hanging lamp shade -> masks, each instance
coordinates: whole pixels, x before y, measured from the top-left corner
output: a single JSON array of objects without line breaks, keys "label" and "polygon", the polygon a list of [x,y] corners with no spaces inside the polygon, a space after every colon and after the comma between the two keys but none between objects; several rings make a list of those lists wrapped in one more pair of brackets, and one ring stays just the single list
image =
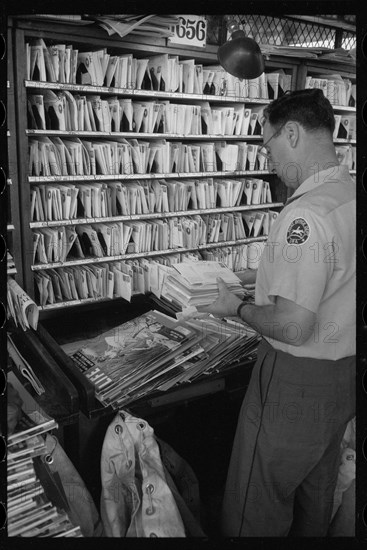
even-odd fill
[{"label": "hanging lamp shade", "polygon": [[218,48],[217,56],[220,64],[230,74],[239,78],[251,79],[256,78],[264,72],[264,60],[259,45],[252,38],[246,37],[244,31],[236,29],[232,32],[231,39],[226,42]]}]

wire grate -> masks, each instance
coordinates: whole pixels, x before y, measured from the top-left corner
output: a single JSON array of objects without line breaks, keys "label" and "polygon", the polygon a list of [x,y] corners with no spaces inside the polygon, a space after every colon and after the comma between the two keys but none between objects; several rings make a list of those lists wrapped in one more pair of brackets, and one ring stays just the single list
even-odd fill
[{"label": "wire grate", "polygon": [[[280,46],[293,46],[325,48],[335,48],[340,39],[340,34],[342,31],[341,46],[348,51],[356,46],[356,36],[354,32],[337,29],[329,24],[328,26],[318,22],[310,22],[281,16],[277,17],[268,15],[232,15],[228,16],[240,25],[238,26],[249,36],[259,43]],[[220,44],[225,40],[220,38],[223,36],[223,21],[224,15],[218,15],[214,16],[208,16],[208,43],[215,44]],[[227,40],[230,34],[227,31]]]},{"label": "wire grate", "polygon": [[356,48],[356,35],[353,33],[348,32],[344,32],[343,35],[341,47],[347,50],[351,49]]}]

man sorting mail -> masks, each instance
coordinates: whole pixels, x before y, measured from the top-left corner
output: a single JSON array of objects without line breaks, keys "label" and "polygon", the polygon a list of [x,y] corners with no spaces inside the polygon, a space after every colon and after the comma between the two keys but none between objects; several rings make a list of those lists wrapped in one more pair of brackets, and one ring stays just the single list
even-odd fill
[{"label": "man sorting mail", "polygon": [[240,412],[225,489],[222,513],[222,531],[224,536],[236,537],[253,536],[326,536],[331,516],[340,455],[340,445],[347,423],[355,414],[355,185],[346,167],[338,163],[333,142],[334,114],[331,105],[319,89],[291,92],[274,101],[264,111],[263,141],[270,167],[293,193],[271,229],[267,244],[261,258],[256,278],[255,305],[242,302],[219,280],[219,297],[211,306],[199,308],[218,317],[237,315],[262,335],[256,363]]}]

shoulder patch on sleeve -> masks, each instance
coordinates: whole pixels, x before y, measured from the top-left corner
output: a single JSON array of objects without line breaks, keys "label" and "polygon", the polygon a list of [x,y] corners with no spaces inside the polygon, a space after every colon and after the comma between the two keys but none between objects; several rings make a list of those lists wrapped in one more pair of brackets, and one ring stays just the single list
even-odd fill
[{"label": "shoulder patch on sleeve", "polygon": [[300,245],[304,243],[309,239],[310,233],[310,227],[307,221],[303,217],[298,217],[293,220],[288,227],[286,236],[286,240],[288,244],[295,244]]}]

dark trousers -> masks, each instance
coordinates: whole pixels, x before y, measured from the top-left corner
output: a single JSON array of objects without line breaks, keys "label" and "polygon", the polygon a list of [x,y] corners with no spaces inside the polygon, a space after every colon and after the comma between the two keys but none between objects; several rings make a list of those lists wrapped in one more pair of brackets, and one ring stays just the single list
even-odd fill
[{"label": "dark trousers", "polygon": [[241,409],[234,441],[225,490],[222,512],[222,534],[229,537],[300,536],[326,536],[331,516],[340,456],[340,445],[347,423],[355,414],[355,356],[335,361],[298,358],[275,349],[264,340],[259,345],[258,356]]}]

